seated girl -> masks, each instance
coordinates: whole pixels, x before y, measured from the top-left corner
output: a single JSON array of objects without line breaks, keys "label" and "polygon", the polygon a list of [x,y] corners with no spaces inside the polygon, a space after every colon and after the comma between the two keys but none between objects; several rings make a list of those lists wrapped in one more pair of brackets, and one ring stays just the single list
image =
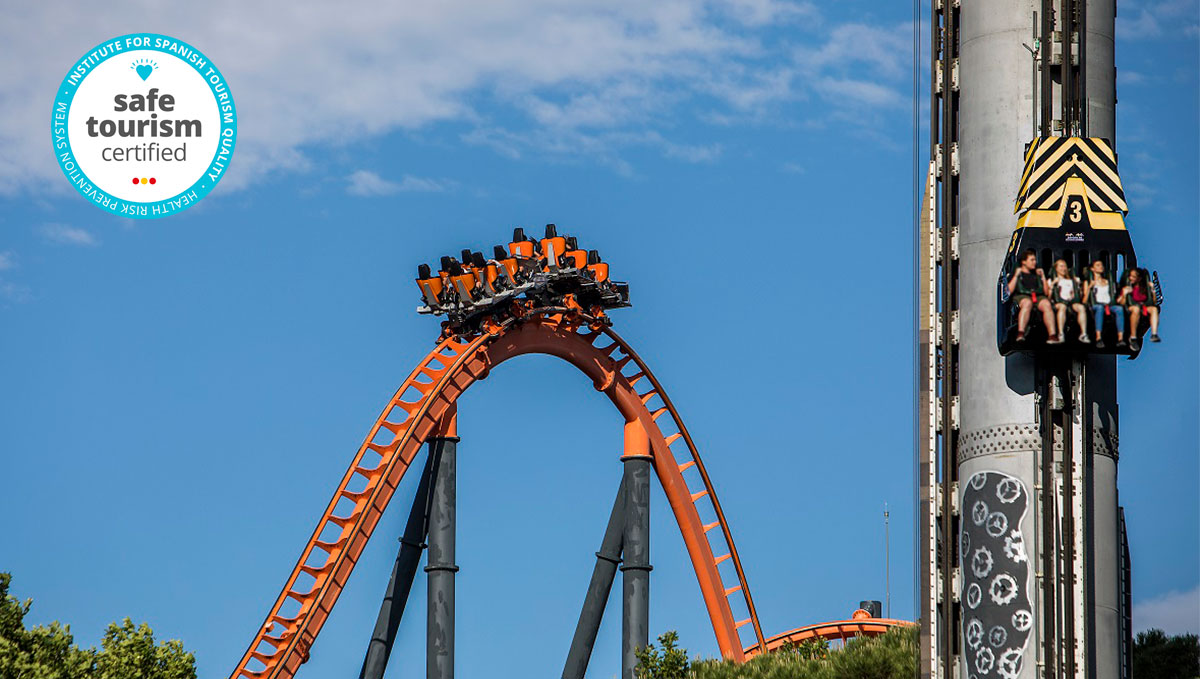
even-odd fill
[{"label": "seated girl", "polygon": [[1063,259],[1057,259],[1054,264],[1054,279],[1050,282],[1051,290],[1050,297],[1056,311],[1059,331],[1061,335],[1065,335],[1068,310],[1074,313],[1080,330],[1079,341],[1083,343],[1090,343],[1090,339],[1087,333],[1087,309],[1082,302],[1083,296],[1082,283],[1071,274],[1067,262]]},{"label": "seated girl", "polygon": [[1115,316],[1115,322],[1118,347],[1124,346],[1125,310],[1123,306],[1118,303],[1116,287],[1108,279],[1103,261],[1098,259],[1091,263],[1091,279],[1085,284],[1084,297],[1093,310],[1095,318],[1095,332],[1096,346],[1099,350],[1104,348],[1105,344],[1102,336],[1105,318],[1109,315]]},{"label": "seated girl", "polygon": [[1137,343],[1139,321],[1148,315],[1150,324],[1150,342],[1160,342],[1158,334],[1159,310],[1149,284],[1148,277],[1144,269],[1134,268],[1128,272],[1128,279],[1121,292],[1118,302],[1127,308],[1130,320],[1130,344]]}]

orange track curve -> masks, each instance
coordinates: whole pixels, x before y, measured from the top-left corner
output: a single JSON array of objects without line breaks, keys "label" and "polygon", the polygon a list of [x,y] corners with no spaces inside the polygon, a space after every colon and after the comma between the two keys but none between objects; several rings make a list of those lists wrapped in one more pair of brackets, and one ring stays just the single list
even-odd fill
[{"label": "orange track curve", "polygon": [[866,617],[864,610],[859,612],[863,617],[856,616],[849,620],[834,621],[809,625],[770,637],[763,643],[747,647],[744,652],[746,658],[753,657],[763,652],[773,652],[789,643],[797,644],[809,640],[819,638],[831,641],[849,639],[862,636],[872,637],[881,635],[893,628],[911,626],[916,623],[897,619]]},{"label": "orange track curve", "polygon": [[[291,679],[305,660],[389,501],[427,438],[433,434],[463,392],[508,358],[531,353],[558,356],[591,378],[596,389],[607,395],[628,422],[638,422],[649,435],[654,466],[687,548],[722,656],[739,661],[747,657],[738,629],[750,623],[757,643],[751,649],[766,646],[742,565],[707,471],[684,424],[657,379],[627,343],[608,327],[588,332],[579,325],[592,319],[579,315],[568,318],[558,308],[533,311],[524,321],[510,321],[495,331],[462,343],[453,338],[445,339],[419,363],[386,406],[356,454],[282,590],[230,679]],[[720,564],[731,563],[736,584],[725,585]],[[736,593],[747,618],[736,620],[730,598]],[[670,447],[681,440],[687,459],[681,464]],[[705,523],[697,506],[703,499],[713,520]],[[658,422],[667,413],[666,428],[674,431],[665,435]],[[640,393],[635,386],[644,379],[651,388]],[[613,342],[600,348],[594,344],[603,336]],[[692,485],[684,475],[694,468]]]}]

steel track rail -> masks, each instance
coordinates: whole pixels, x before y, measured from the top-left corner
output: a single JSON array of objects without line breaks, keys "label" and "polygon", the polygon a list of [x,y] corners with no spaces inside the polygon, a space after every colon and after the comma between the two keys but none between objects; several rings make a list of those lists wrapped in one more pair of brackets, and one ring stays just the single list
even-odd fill
[{"label": "steel track rail", "polygon": [[[436,421],[427,417],[434,396],[442,390],[451,367],[458,365],[469,348],[477,348],[483,337],[466,346],[448,338],[439,343],[418,365],[402,384],[376,421],[354,458],[301,554],[285,585],[231,677],[274,678],[291,677],[308,658],[309,651],[394,491]],[[387,446],[379,446],[374,441],[383,428],[397,435]],[[347,517],[333,514],[343,498],[355,503]],[[380,462],[374,467],[362,467],[367,452],[380,453]],[[332,525],[343,529],[332,542],[324,542],[321,537]],[[297,589],[301,577],[306,575],[314,579],[311,588],[304,592]],[[366,488],[353,492],[350,485],[357,475],[366,479]],[[410,389],[416,389],[421,397],[415,402],[403,400]],[[404,413],[398,423],[387,419],[397,415],[397,409]],[[284,613],[285,606],[300,606],[293,614]],[[430,382],[418,381],[422,375],[431,378]],[[316,554],[319,550],[327,555],[323,560]],[[431,368],[432,363],[443,365],[441,369]],[[270,634],[278,627],[281,631],[276,635]],[[401,443],[414,442],[402,448]]]},{"label": "steel track rail", "polygon": [[[649,434],[655,469],[681,531],[723,656],[738,661],[746,658],[738,629],[752,622],[759,647],[765,643],[732,536],[709,477],[689,434],[656,378],[622,338],[590,317],[552,306],[530,312],[522,319],[512,319],[493,332],[464,343],[452,338],[445,339],[421,361],[389,401],[356,454],[269,613],[231,675],[231,679],[291,679],[307,657],[386,506],[425,440],[435,434],[445,415],[463,392],[507,359],[529,353],[551,354],[571,363],[593,379],[594,387],[608,396],[628,422],[638,421]],[[729,598],[739,592],[750,617],[735,622]],[[727,559],[734,565],[737,583],[726,588],[718,566]],[[696,506],[707,497],[717,520],[705,525]],[[701,488],[693,493],[683,473],[694,466],[701,477]],[[683,439],[690,459],[680,464],[669,446]],[[667,412],[678,431],[665,436],[656,421]],[[727,552],[718,557],[708,536],[716,527]],[[634,385],[644,377],[653,388],[640,394]],[[614,343],[603,348],[593,345],[602,334]],[[590,323],[600,328],[586,333],[580,329]],[[632,375],[622,373],[631,363],[638,371]],[[664,405],[650,410],[655,398]],[[371,467],[370,454],[380,457]]]},{"label": "steel track rail", "polygon": [[894,628],[915,626],[919,623],[889,618],[863,618],[819,623],[805,626],[768,638],[763,647],[756,646],[745,649],[747,657],[753,657],[762,653],[761,647],[769,653],[789,644],[798,644],[811,639],[844,640],[860,637],[870,637],[879,636]]},{"label": "steel track rail", "polygon": [[732,560],[748,614],[756,637],[757,647],[762,648],[766,642],[747,582],[741,559],[735,547],[732,533],[707,470],[696,446],[681,417],[661,384],[634,350],[614,331],[605,326],[604,333],[619,343],[623,351],[632,358],[634,362],[650,382],[670,414],[684,442],[700,476],[715,514],[720,524],[721,534]]}]

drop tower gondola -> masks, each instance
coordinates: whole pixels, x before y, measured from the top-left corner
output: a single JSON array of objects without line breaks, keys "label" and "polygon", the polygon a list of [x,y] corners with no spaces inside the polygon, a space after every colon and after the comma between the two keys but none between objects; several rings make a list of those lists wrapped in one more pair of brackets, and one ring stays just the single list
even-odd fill
[{"label": "drop tower gondola", "polygon": [[[1129,209],[1118,172],[1117,157],[1109,141],[1101,138],[1049,137],[1034,139],[1026,147],[1024,169],[1014,209],[1018,216],[997,285],[997,344],[1003,356],[1019,351],[1062,353],[1111,353],[1137,357],[1141,343],[1117,341],[1118,334],[1133,338],[1145,333],[1147,325],[1127,329],[1126,318],[1108,314],[1100,316],[1100,325],[1089,307],[1085,315],[1086,327],[1079,327],[1076,313],[1065,313],[1066,326],[1061,329],[1061,343],[1047,344],[1048,333],[1037,313],[1030,313],[1030,331],[1027,341],[1018,341],[1018,309],[1007,285],[1019,267],[1019,259],[1031,250],[1036,253],[1038,269],[1052,277],[1055,261],[1065,261],[1070,276],[1077,281],[1088,281],[1093,264],[1099,260],[1113,282],[1114,292],[1127,283],[1128,272],[1137,268],[1137,259],[1125,219]],[[1156,302],[1161,307],[1161,290],[1155,284]],[[1105,339],[1101,344],[1090,341],[1098,332]]]}]

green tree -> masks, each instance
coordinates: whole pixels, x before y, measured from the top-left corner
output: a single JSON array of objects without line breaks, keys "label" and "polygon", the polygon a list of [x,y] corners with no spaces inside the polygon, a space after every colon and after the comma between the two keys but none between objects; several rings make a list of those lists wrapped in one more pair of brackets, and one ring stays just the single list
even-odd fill
[{"label": "green tree", "polygon": [[48,626],[37,626],[31,629],[25,629],[24,618],[32,606],[32,600],[22,602],[9,595],[10,573],[0,573],[0,677],[18,679],[74,679],[86,676],[92,665],[92,657],[90,653],[75,647],[69,627],[55,622]]},{"label": "green tree", "polygon": [[635,669],[635,676],[639,679],[686,679],[689,675],[690,664],[686,649],[677,647],[678,635],[675,631],[668,631],[657,637],[662,650],[656,648],[654,644],[635,650],[638,663]]},{"label": "green tree", "polygon": [[23,619],[32,606],[32,600],[20,601],[9,595],[11,574],[0,572],[0,676],[4,679],[196,679],[194,656],[184,650],[182,643],[176,640],[156,644],[150,627],[144,623],[136,626],[127,618],[120,624],[109,624],[100,649],[76,647],[69,627],[56,622],[27,629]]},{"label": "green tree", "polygon": [[1194,634],[1169,636],[1159,629],[1151,629],[1137,634],[1134,640],[1132,655],[1132,675],[1134,679],[1195,679],[1200,676],[1200,638]]},{"label": "green tree", "polygon": [[95,656],[95,672],[90,676],[96,679],[128,679],[134,677],[145,679],[196,679],[194,656],[184,650],[182,642],[177,639],[156,644],[150,626],[144,622],[136,626],[126,617],[121,624],[110,623],[102,641],[102,648]]},{"label": "green tree", "polygon": [[815,660],[822,659],[828,656],[830,645],[828,639],[818,638],[812,638],[804,641],[798,644],[790,640],[785,642],[775,653],[794,654],[806,660]]}]

